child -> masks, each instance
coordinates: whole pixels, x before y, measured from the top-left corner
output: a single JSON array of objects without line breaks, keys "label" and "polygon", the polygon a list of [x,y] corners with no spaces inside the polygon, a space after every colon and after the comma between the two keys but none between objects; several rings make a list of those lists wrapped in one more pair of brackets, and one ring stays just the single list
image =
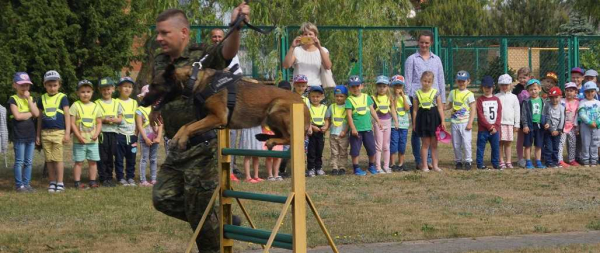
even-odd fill
[{"label": "child", "polygon": [[[428,151],[431,147],[432,165],[432,169],[437,172],[443,171],[438,166],[437,138],[435,133],[438,127],[440,127],[445,130],[446,128],[444,122],[442,121],[445,117],[444,116],[443,106],[440,95],[437,90],[432,88],[434,74],[430,71],[424,71],[421,77],[421,89],[417,90],[413,103],[419,110],[413,110],[413,130],[421,140],[422,144],[420,152],[421,152],[421,157],[427,157]],[[422,163],[420,169],[425,172],[429,172],[427,163],[427,159],[422,159]]]},{"label": "child", "polygon": [[[577,84],[573,82],[568,82],[570,83],[565,84],[565,89],[566,99],[563,100],[561,104],[565,107],[565,124],[563,132],[561,136],[560,144],[558,149],[558,153],[559,165],[563,167],[576,166],[581,166],[576,160],[576,146],[577,120],[577,112],[579,104],[579,100],[577,99],[577,95],[578,91]],[[567,145],[568,157],[567,163],[563,161],[563,148],[565,144]]]},{"label": "child", "polygon": [[[282,181],[283,179],[279,174],[279,167],[281,163],[281,158],[277,158],[267,157],[266,156],[265,165],[267,169],[268,176],[267,180],[270,181]],[[270,135],[274,135],[274,132],[266,125],[262,127],[262,133],[265,134]],[[282,145],[278,145],[272,148],[272,150],[277,151],[283,151],[283,147]],[[266,142],[263,142],[263,150],[268,150],[268,147],[266,146]]]},{"label": "child", "polygon": [[[410,123],[409,121],[410,115],[409,111],[412,104],[409,97],[404,93],[405,79],[402,75],[396,75],[391,78],[391,83],[394,93],[393,100],[395,105],[398,122],[398,127],[391,130],[390,154],[391,153],[390,163],[393,164],[392,169],[394,171],[408,171],[404,164],[405,160],[405,152],[407,140],[407,136]],[[398,154],[398,165],[395,165],[396,158],[396,154]]]},{"label": "child", "polygon": [[[520,98],[526,97],[525,94],[528,96],[527,90],[525,88],[526,84],[531,78],[531,70],[527,67],[523,67],[518,70],[517,75],[517,80],[518,82],[513,89],[513,94],[519,98],[519,104],[521,104],[523,99]],[[524,169],[526,165],[526,161],[523,157],[523,146],[524,134],[522,128],[518,128],[518,133],[516,147],[518,161],[518,165]]]},{"label": "child", "polygon": [[69,102],[65,94],[59,92],[61,82],[61,78],[58,72],[51,70],[44,74],[44,86],[47,92],[38,101],[37,105],[39,110],[43,112],[38,119],[36,145],[42,145],[44,152],[46,165],[48,169],[49,184],[48,193],[59,193],[64,191],[64,185],[63,178],[64,174],[63,151],[63,143],[70,141],[70,117],[65,117],[65,112],[69,112]]},{"label": "child", "polygon": [[372,175],[377,174],[377,170],[375,166],[375,144],[371,120],[375,120],[377,126],[382,129],[378,118],[373,106],[374,103],[371,97],[366,94],[361,93],[363,86],[361,79],[357,76],[350,76],[348,84],[350,88],[351,96],[348,97],[345,105],[348,123],[351,130],[351,136],[349,137],[350,147],[350,153],[352,160],[354,174],[358,176],[365,176],[366,172],[361,169],[358,163],[361,145],[364,145],[369,159],[369,165],[368,170]]},{"label": "child", "polygon": [[[99,147],[99,151],[101,160],[98,164],[100,181],[103,187],[116,187],[115,182],[113,182],[114,158],[116,154],[117,138],[118,126],[122,120],[122,114],[118,114],[118,100],[112,98],[115,88],[115,83],[113,79],[109,77],[106,77],[99,80],[99,88],[101,98],[96,100],[95,102],[101,110],[103,115]],[[117,179],[123,178],[123,172],[117,170],[116,173]]]},{"label": "child", "polygon": [[584,77],[584,82],[586,83],[590,81],[591,81],[597,84],[597,80],[598,72],[596,70],[590,69],[586,71]]},{"label": "child", "polygon": [[487,170],[488,168],[483,165],[483,161],[486,143],[489,142],[492,150],[491,155],[492,168],[502,170],[504,169],[499,166],[499,158],[500,154],[499,150],[499,146],[501,123],[503,107],[499,98],[494,96],[493,97],[494,82],[491,76],[484,76],[481,82],[483,93],[483,95],[478,98],[476,102],[478,121],[477,150],[477,159],[476,157],[477,168],[481,170]]},{"label": "child", "polygon": [[541,161],[541,151],[543,144],[543,130],[542,125],[543,121],[542,117],[543,101],[539,94],[541,90],[539,80],[535,79],[528,80],[528,82],[526,87],[530,96],[529,98],[524,100],[521,104],[521,125],[524,135],[524,139],[523,143],[526,161],[526,169],[533,169],[534,166],[531,160],[531,147],[535,144],[535,151],[534,156],[536,160],[535,168],[546,168]]},{"label": "child", "polygon": [[600,102],[596,98],[598,87],[596,83],[588,80],[583,86],[585,95],[585,98],[579,102],[578,117],[581,123],[579,126],[580,134],[582,141],[582,162],[585,167],[595,167],[598,162],[598,149],[600,137]]},{"label": "child", "polygon": [[[118,84],[119,97],[118,102],[118,114],[123,116],[120,124],[118,124],[116,146],[116,155],[115,166],[117,173],[117,179],[122,186],[136,186],[134,178],[136,161],[137,145],[137,141],[135,119],[135,111],[137,110],[138,104],[136,100],[129,98],[133,90],[134,82],[130,77],[122,77]],[[126,165],[125,170],[126,174],[126,178],[123,178],[123,159],[126,159]]]},{"label": "child", "polygon": [[324,146],[324,133],[327,131],[328,127],[325,117],[326,117],[327,106],[320,103],[324,97],[324,90],[319,86],[311,86],[309,93],[310,104],[309,109],[311,117],[311,129],[308,133],[309,137],[308,138],[307,171],[309,177],[314,177],[315,175],[326,175],[322,168],[322,157]]},{"label": "child", "polygon": [[[149,116],[151,112],[151,106],[145,107],[138,107],[136,111],[136,127],[139,134],[138,140],[143,140],[140,144],[141,153],[140,164],[140,186],[152,186],[156,184],[157,166],[157,155],[162,136],[163,127],[162,125],[152,126],[150,124]],[[137,95],[140,102],[149,91],[149,86],[146,85],[142,87],[140,94]],[[146,175],[146,165],[149,160],[150,166],[151,179],[150,184],[147,180]]]},{"label": "child", "polygon": [[540,80],[542,89],[542,96],[543,100],[548,98],[548,94],[550,90],[552,87],[556,87],[558,83],[558,78],[556,73],[554,72],[547,72],[545,76]]},{"label": "child", "polygon": [[305,75],[300,74],[293,77],[293,84],[294,92],[302,96],[303,101],[305,102],[307,106],[310,106],[310,102],[308,98],[304,95],[306,91],[307,87],[308,79]]},{"label": "child", "polygon": [[[240,140],[239,145],[240,149],[261,150],[262,148],[261,142],[256,139],[255,135],[262,133],[261,125],[249,128],[241,129],[240,133]],[[259,177],[258,171],[259,169],[259,161],[258,157],[244,156],[244,168],[246,176],[245,182],[252,183],[258,183],[264,180]],[[254,171],[254,177],[251,176],[250,171],[250,160],[252,160],[252,164]]]},{"label": "child", "polygon": [[510,86],[513,80],[511,76],[507,74],[504,74],[499,77],[498,82],[500,88],[500,92],[494,95],[500,100],[503,109],[502,114],[500,130],[500,168],[503,169],[507,168],[511,169],[513,168],[512,161],[511,147],[513,139],[513,132],[518,132],[520,127],[520,105],[517,96],[510,92]]},{"label": "child", "polygon": [[345,169],[347,165],[349,140],[348,133],[348,127],[345,107],[345,103],[348,95],[348,91],[346,87],[342,85],[337,85],[334,90],[335,104],[331,104],[328,109],[325,116],[326,120],[326,125],[330,126],[330,134],[329,136],[331,153],[332,175],[345,175],[346,171]]},{"label": "child", "polygon": [[560,142],[560,135],[564,129],[565,117],[565,108],[560,102],[562,95],[560,88],[554,87],[550,89],[548,94],[549,98],[549,102],[546,103],[543,110],[544,126],[544,158],[547,168],[558,168],[558,150]]},{"label": "child", "polygon": [[83,161],[87,159],[89,167],[89,187],[94,188],[98,188],[98,183],[96,182],[97,170],[96,162],[100,160],[100,158],[97,140],[101,130],[102,124],[102,113],[100,108],[94,103],[90,101],[93,95],[93,85],[87,80],[83,80],[78,83],[77,90],[77,94],[79,98],[70,108],[69,112],[70,116],[71,129],[74,136],[73,141],[73,157],[75,164],[73,170],[75,184],[74,185],[76,189],[87,189],[87,185],[80,183],[80,180]]},{"label": "child", "polygon": [[474,119],[475,113],[475,101],[473,93],[466,88],[471,83],[470,74],[466,71],[458,71],[456,78],[457,89],[451,91],[447,100],[448,102],[445,107],[446,111],[452,109],[451,122],[452,126],[451,133],[456,165],[456,170],[471,170],[472,166],[472,150],[471,146],[472,138],[472,126]]},{"label": "child", "polygon": [[[392,113],[396,110],[395,104],[392,103],[392,98],[389,92],[389,87],[390,81],[388,77],[384,76],[378,76],[376,80],[376,96],[372,97],[375,103],[377,115],[382,128],[380,131],[377,127],[372,128],[374,129],[376,152],[375,156],[376,166],[378,173],[391,173],[390,165],[390,140],[392,124],[392,118],[394,122],[394,129],[399,127],[396,113]],[[383,169],[381,166],[381,160],[383,154]]]},{"label": "child", "polygon": [[10,97],[8,101],[10,108],[10,123],[12,126],[12,133],[11,133],[15,155],[14,171],[16,188],[16,192],[33,192],[34,190],[30,185],[33,156],[33,152],[35,147],[36,134],[35,127],[34,118],[39,116],[39,111],[29,92],[30,87],[32,83],[28,74],[24,72],[17,72],[14,76],[12,85],[17,94]]}]

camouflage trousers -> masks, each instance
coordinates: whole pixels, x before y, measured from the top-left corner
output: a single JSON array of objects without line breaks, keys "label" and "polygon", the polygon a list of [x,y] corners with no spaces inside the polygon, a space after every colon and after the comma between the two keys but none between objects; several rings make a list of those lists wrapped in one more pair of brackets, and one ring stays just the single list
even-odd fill
[{"label": "camouflage trousers", "polygon": [[[217,141],[215,139],[209,142],[199,144],[182,151],[175,147],[169,147],[168,154],[158,173],[157,182],[153,189],[153,204],[158,211],[178,219],[188,222],[193,230],[195,230],[218,184],[218,172],[216,155]],[[200,252],[220,252],[220,237],[217,205],[207,218],[196,241]]]}]

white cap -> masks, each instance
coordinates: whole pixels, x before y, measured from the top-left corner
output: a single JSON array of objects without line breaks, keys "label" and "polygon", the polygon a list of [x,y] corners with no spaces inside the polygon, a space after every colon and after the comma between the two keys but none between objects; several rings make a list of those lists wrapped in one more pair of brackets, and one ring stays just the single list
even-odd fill
[{"label": "white cap", "polygon": [[48,81],[62,80],[58,72],[54,70],[49,70],[51,71],[47,71],[44,76],[44,83]]},{"label": "white cap", "polygon": [[498,84],[512,84],[513,81],[511,76],[508,74],[504,74],[500,76],[498,80]]}]

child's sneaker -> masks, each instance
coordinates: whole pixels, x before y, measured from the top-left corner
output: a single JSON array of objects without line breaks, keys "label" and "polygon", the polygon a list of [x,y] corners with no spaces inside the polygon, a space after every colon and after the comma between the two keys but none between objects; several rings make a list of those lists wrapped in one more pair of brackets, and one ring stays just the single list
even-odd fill
[{"label": "child's sneaker", "polygon": [[322,170],[324,169],[321,168],[317,169],[316,174],[320,176],[326,175],[326,173]]},{"label": "child's sneaker", "polygon": [[58,193],[64,192],[65,188],[64,189],[64,184],[57,184],[56,187],[55,192]]},{"label": "child's sneaker", "polygon": [[338,175],[339,174],[339,170],[337,169],[332,169],[331,174],[332,175]]},{"label": "child's sneaker", "polygon": [[341,176],[346,174],[346,170],[342,168],[343,169],[339,169],[338,174],[339,175]]},{"label": "child's sneaker", "polygon": [[[236,174],[232,173],[230,175],[230,180],[233,182],[239,182],[239,179],[234,175]],[[147,183],[145,180],[144,183]],[[144,186],[143,184],[142,186]]]},{"label": "child's sneaker", "polygon": [[378,172],[375,166],[376,165],[371,165],[370,167],[369,165],[368,171],[373,175],[379,174],[378,173]]},{"label": "child's sneaker", "polygon": [[74,185],[74,187],[78,190],[84,190],[88,189],[87,185],[86,185],[83,183],[79,182],[75,182]]},{"label": "child's sneaker", "polygon": [[23,193],[27,192],[27,188],[26,190],[25,186],[19,186],[14,189],[19,193]]},{"label": "child's sneaker", "polygon": [[383,169],[385,173],[390,174],[392,173],[392,169],[390,168],[385,169],[387,168],[385,168]]},{"label": "child's sneaker", "polygon": [[310,177],[314,177],[316,176],[316,172],[315,169],[312,169],[308,170],[307,176]]},{"label": "child's sneaker", "polygon": [[151,180],[150,184],[151,183],[153,185],[154,185],[158,182],[155,180]]},{"label": "child's sneaker", "polygon": [[534,169],[534,167],[531,160],[526,160],[526,164],[525,168],[528,169]]},{"label": "child's sneaker", "polygon": [[582,165],[580,164],[575,160],[571,161],[569,164],[570,166],[574,166],[577,167]]},{"label": "child's sneaker", "polygon": [[504,163],[506,164],[506,168],[509,169],[513,169],[514,168],[511,162],[506,162],[508,163]]},{"label": "child's sneaker", "polygon": [[151,187],[152,185],[152,184],[146,181],[144,181],[140,183],[140,186],[145,187]]},{"label": "child's sneaker", "polygon": [[130,186],[134,186],[135,188],[136,184],[133,178],[129,179],[127,181],[129,185]]},{"label": "child's sneaker", "polygon": [[129,186],[128,182],[126,181],[128,180],[122,179],[118,181],[120,182],[119,183],[123,186]]},{"label": "child's sneaker", "polygon": [[518,162],[518,166],[522,168],[527,168],[527,161],[524,159],[520,159]]},{"label": "child's sneaker", "polygon": [[276,176],[275,179],[277,181],[283,181],[283,178],[280,176]]},{"label": "child's sneaker", "polygon": [[55,193],[56,191],[56,184],[54,183],[50,183],[48,188],[48,192],[51,193]]},{"label": "child's sneaker", "polygon": [[535,168],[542,169],[548,168],[542,164],[541,160],[536,160],[536,164]]},{"label": "child's sneaker", "polygon": [[464,166],[463,168],[463,163],[461,162],[456,162],[455,167],[456,170],[463,170]]},{"label": "child's sneaker", "polygon": [[490,169],[486,167],[488,166],[483,165],[482,166],[478,166],[477,169],[480,170],[488,170]]},{"label": "child's sneaker", "polygon": [[559,165],[564,168],[570,167],[570,165],[563,161],[561,161],[560,160]]},{"label": "child's sneaker", "polygon": [[355,168],[354,170],[354,174],[358,176],[363,176],[367,175],[367,173],[361,169],[359,168]]},{"label": "child's sneaker", "polygon": [[92,188],[98,188],[99,186],[97,182],[92,180],[91,182],[90,180],[89,187]]},{"label": "child's sneaker", "polygon": [[494,166],[495,169],[498,169],[503,170],[507,168],[507,167],[505,163],[500,163],[500,165],[498,166]]},{"label": "child's sneaker", "polygon": [[468,171],[469,170],[473,169],[472,168],[472,163],[470,162],[465,162],[467,163],[463,164],[463,169]]},{"label": "child's sneaker", "polygon": [[272,176],[269,176],[267,179],[267,181],[276,181],[276,178]]}]

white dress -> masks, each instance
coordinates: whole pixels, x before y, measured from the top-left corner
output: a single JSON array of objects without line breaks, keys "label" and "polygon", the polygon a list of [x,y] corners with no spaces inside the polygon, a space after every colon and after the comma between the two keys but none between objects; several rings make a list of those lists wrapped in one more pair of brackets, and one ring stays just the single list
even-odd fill
[{"label": "white dress", "polygon": [[262,150],[263,148],[263,144],[259,141],[256,139],[255,135],[257,134],[261,134],[262,132],[262,127],[259,125],[254,127],[250,128],[241,129],[240,139],[239,144],[239,148],[241,149]]},{"label": "white dress", "polygon": [[[294,68],[293,75],[304,74],[308,79],[308,86],[321,86],[320,72],[322,61],[320,50],[316,50],[312,52],[305,51],[300,45],[294,49],[293,53],[296,59],[293,66]],[[326,48],[322,47],[325,52],[329,55],[329,51]]]}]

